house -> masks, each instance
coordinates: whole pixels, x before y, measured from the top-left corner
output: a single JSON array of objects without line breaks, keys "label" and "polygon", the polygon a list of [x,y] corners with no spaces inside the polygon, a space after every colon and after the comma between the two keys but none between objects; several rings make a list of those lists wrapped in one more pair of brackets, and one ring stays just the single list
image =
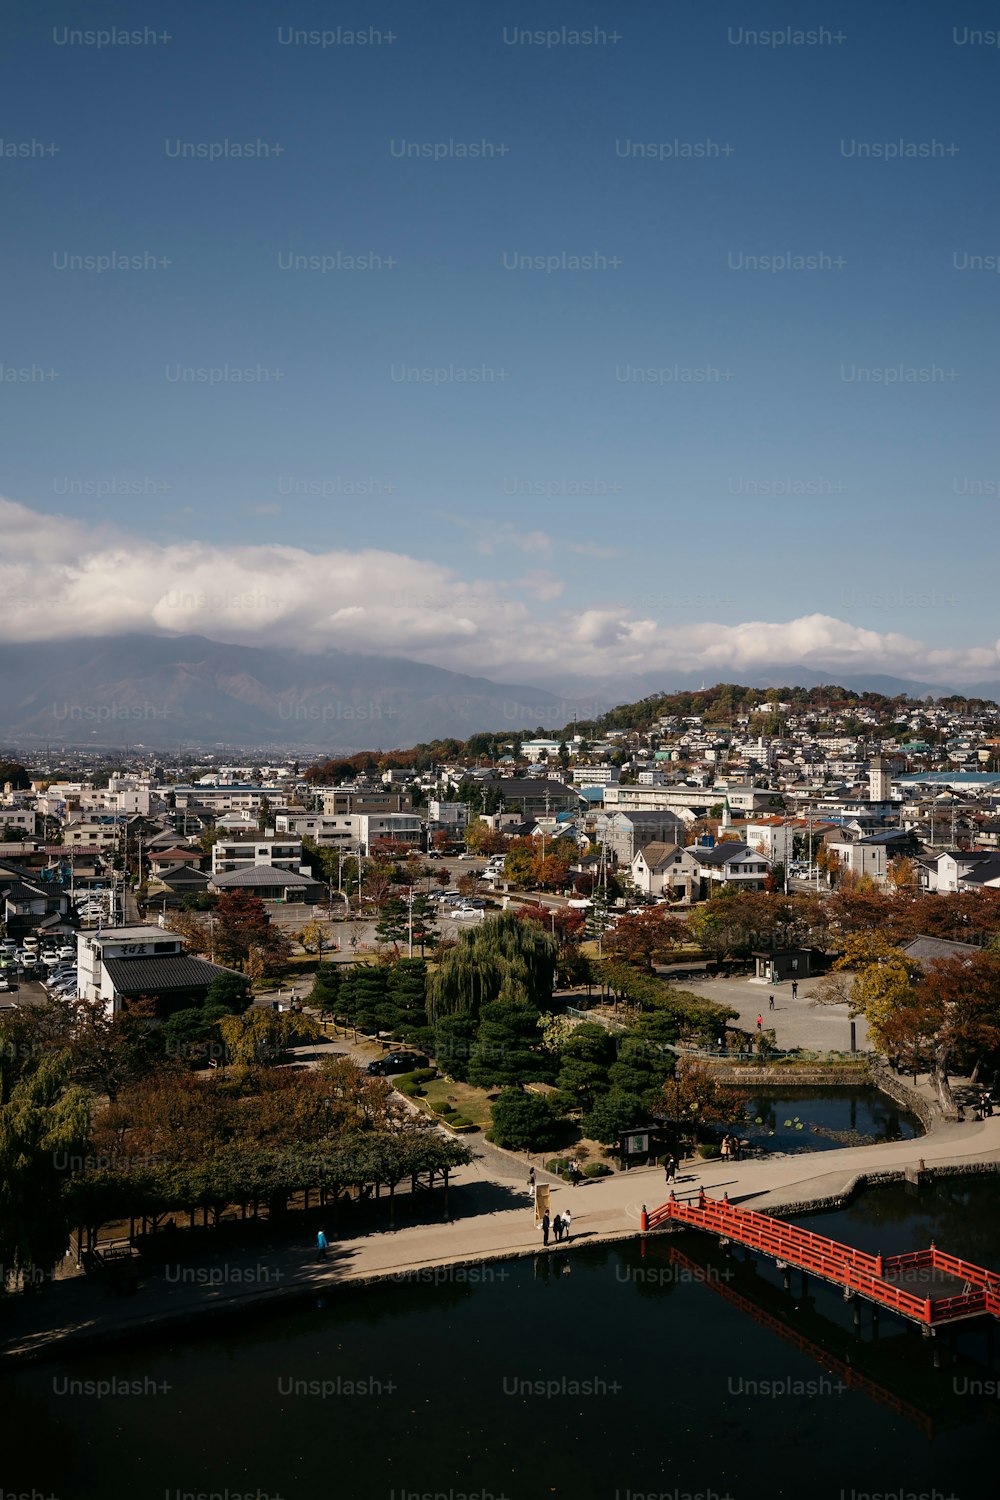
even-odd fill
[{"label": "house", "polygon": [[1000,855],[992,855],[977,864],[966,874],[960,879],[959,890],[973,890],[985,888],[1000,889]]},{"label": "house", "polygon": [[188,846],[175,846],[149,851],[149,867],[152,874],[157,877],[168,870],[183,866],[196,870],[202,870],[206,856],[202,850]]},{"label": "house", "polygon": [[711,894],[714,888],[724,884],[731,884],[747,889],[759,890],[763,888],[771,869],[771,861],[741,842],[725,841],[712,847],[692,846],[688,851],[696,862],[703,894]]},{"label": "house", "polygon": [[201,895],[207,893],[211,880],[210,874],[182,863],[162,869],[149,884],[148,893],[150,902],[162,901],[164,906],[176,907],[182,905],[184,897],[191,895]]},{"label": "house", "polygon": [[155,1002],[157,1016],[164,1017],[177,1010],[203,1005],[209,987],[216,977],[234,971],[185,953],[181,937],[156,926],[133,926],[77,934],[77,964],[80,995],[93,1004],[102,1006],[109,1016],[120,1010],[126,999],[150,998]]},{"label": "house", "polygon": [[980,864],[991,857],[986,851],[960,850],[947,850],[939,853],[936,857],[928,855],[928,888],[939,893],[956,892],[960,889],[962,881]]},{"label": "house", "polygon": [[35,835],[38,815],[34,809],[8,805],[0,803],[0,839],[12,839]]},{"label": "house", "polygon": [[343,816],[367,813],[407,812],[411,809],[412,799],[410,791],[380,791],[336,788],[322,791],[323,814],[327,816]]},{"label": "house", "polygon": [[67,900],[60,885],[55,882],[35,878],[38,872],[28,872],[15,866],[0,867],[0,917],[9,936],[20,936],[42,926],[46,918],[60,917],[67,911]]},{"label": "house", "polygon": [[700,886],[700,871],[692,851],[678,844],[653,841],[637,851],[631,863],[632,880],[638,889],[651,896],[690,901]]}]

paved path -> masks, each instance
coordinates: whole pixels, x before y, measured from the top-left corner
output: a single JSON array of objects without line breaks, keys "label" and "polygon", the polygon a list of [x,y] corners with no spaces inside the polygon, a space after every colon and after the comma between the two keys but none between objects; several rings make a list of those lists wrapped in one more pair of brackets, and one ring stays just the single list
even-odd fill
[{"label": "paved path", "polygon": [[[449,1196],[450,1218],[444,1219],[443,1195],[435,1200],[435,1220],[389,1229],[386,1205],[383,1224],[333,1242],[329,1259],[317,1264],[310,1245],[284,1243],[183,1260],[185,1282],[159,1274],[148,1278],[134,1297],[110,1303],[99,1286],[79,1276],[56,1283],[43,1298],[10,1309],[4,1352],[54,1354],[67,1341],[139,1332],[179,1317],[199,1318],[211,1310],[232,1310],[297,1292],[308,1295],[346,1283],[378,1279],[451,1280],[469,1276],[468,1265],[543,1251],[524,1184],[499,1173],[491,1152],[455,1174]],[[846,1195],[861,1174],[902,1174],[922,1161],[929,1167],[1000,1165],[1000,1114],[988,1120],[939,1125],[930,1135],[907,1141],[836,1151],[770,1156],[737,1164],[715,1161],[684,1164],[676,1187],[679,1194],[699,1188],[766,1211],[796,1208]],[[552,1187],[553,1210],[572,1209],[572,1244],[579,1246],[636,1235],[643,1205],[654,1208],[668,1196],[662,1170],[645,1167],[573,1188],[560,1182]],[[399,1199],[400,1219],[407,1206]]]},{"label": "paved path", "polygon": [[[817,981],[800,980],[797,998],[792,1000],[790,981],[771,986],[746,979],[715,978],[707,980],[680,981],[680,987],[714,1001],[730,1005],[739,1012],[739,1024],[743,1029],[754,1031],[758,1013],[762,1015],[765,1028],[774,1028],[779,1049],[798,1047],[814,1051],[850,1051],[850,1018],[848,1005],[822,1005],[812,997]],[[858,1050],[868,1051],[867,1025],[863,1016],[855,1020]],[[768,996],[775,996],[775,1011],[768,1010]]]}]

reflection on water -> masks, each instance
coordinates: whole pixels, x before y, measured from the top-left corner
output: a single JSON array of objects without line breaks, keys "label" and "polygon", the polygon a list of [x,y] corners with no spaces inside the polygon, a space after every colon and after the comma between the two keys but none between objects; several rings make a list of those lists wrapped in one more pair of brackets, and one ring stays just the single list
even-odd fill
[{"label": "reflection on water", "polygon": [[[4,1491],[108,1500],[175,1500],[195,1492],[311,1499],[323,1495],[402,1500],[415,1496],[616,1498],[685,1493],[737,1500],[902,1491],[982,1495],[981,1455],[997,1451],[1000,1402],[988,1393],[990,1346],[982,1326],[950,1340],[929,1340],[891,1316],[844,1303],[840,1290],[780,1269],[693,1231],[588,1248],[561,1250],[491,1267],[492,1276],[433,1285],[401,1282],[340,1293],[260,1319],[237,1316],[227,1324],[19,1369],[0,1389],[5,1419],[0,1471]],[[868,1194],[837,1214],[810,1217],[810,1226],[834,1238],[889,1252],[924,1246],[932,1236],[956,1254],[996,1267],[1000,1215],[994,1179],[949,1182],[915,1197],[896,1189]],[[126,1382],[132,1394],[93,1394],[112,1381]],[[581,1203],[576,1230],[587,1233]]]}]

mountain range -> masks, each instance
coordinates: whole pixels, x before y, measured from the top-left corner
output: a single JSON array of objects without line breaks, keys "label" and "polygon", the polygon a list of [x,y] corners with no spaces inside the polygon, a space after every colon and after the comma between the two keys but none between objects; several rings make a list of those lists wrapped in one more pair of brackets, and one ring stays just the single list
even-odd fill
[{"label": "mountain range", "polygon": [[[333,651],[322,653],[222,644],[203,636],[132,635],[0,645],[0,738],[8,747],[29,749],[42,744],[107,747],[129,744],[151,748],[239,746],[337,753],[360,749],[392,749],[451,736],[465,740],[475,732],[555,729],[651,693],[690,690],[706,683],[702,671],[661,671],[616,677],[550,676],[540,685],[506,684],[400,658]],[[943,696],[955,688],[833,668],[825,672],[792,664],[748,672],[740,668],[739,679],[752,687],[812,686],[835,681],[853,690]],[[962,685],[961,694],[997,699],[1000,682]]]}]

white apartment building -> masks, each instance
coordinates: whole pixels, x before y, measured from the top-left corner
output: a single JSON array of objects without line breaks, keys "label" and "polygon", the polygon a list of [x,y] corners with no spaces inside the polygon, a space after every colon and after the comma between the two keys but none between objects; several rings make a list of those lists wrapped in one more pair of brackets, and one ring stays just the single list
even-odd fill
[{"label": "white apartment building", "polygon": [[621,773],[620,768],[608,765],[576,766],[571,771],[572,780],[575,786],[607,786],[619,783]]},{"label": "white apartment building", "polygon": [[250,835],[242,834],[221,836],[214,844],[212,850],[212,875],[226,874],[250,868],[268,866],[298,873],[309,873],[303,870],[303,854],[301,838],[275,833],[256,834]]},{"label": "white apartment building", "polygon": [[352,814],[351,819],[355,834],[355,843],[360,846],[363,853],[370,854],[373,847],[381,842],[390,841],[408,844],[420,849],[423,837],[421,821],[418,815],[398,812]]},{"label": "white apartment building", "polygon": [[356,842],[355,830],[351,815],[330,815],[315,813],[280,813],[275,816],[275,831],[280,834],[294,834],[300,838],[309,837],[321,846],[348,849],[352,848]]}]

